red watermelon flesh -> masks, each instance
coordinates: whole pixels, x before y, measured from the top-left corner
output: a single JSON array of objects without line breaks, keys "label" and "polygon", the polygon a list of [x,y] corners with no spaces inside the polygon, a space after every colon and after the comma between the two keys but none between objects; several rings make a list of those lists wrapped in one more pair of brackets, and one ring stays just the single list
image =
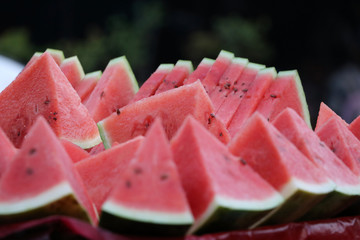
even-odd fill
[{"label": "red watermelon flesh", "polygon": [[98,82],[102,75],[102,71],[96,71],[88,73],[87,73],[76,86],[75,89],[79,96],[83,104],[85,103]]},{"label": "red watermelon flesh", "polygon": [[217,111],[226,98],[229,93],[233,89],[234,85],[234,84],[238,79],[242,73],[244,69],[248,63],[248,60],[246,59],[236,57],[232,61],[232,62],[221,77],[218,84],[215,88],[213,92],[211,92],[210,97],[213,103],[215,111]]},{"label": "red watermelon flesh", "polygon": [[105,119],[99,122],[98,125],[105,147],[108,148],[116,141],[121,143],[139,135],[144,135],[149,127],[156,117],[160,117],[164,126],[168,138],[171,139],[188,114],[192,115],[212,132],[216,136],[223,142],[229,142],[229,136],[226,129],[213,113],[214,110],[212,106],[211,101],[205,91],[199,80],[197,82],[164,92],[133,103],[122,108],[118,112],[114,113]]},{"label": "red watermelon flesh", "polygon": [[305,122],[311,127],[309,111],[300,78],[296,70],[291,70],[287,71],[280,71],[275,79],[269,87],[265,93],[263,98],[260,102],[258,108],[257,106],[257,111],[264,115],[271,122],[276,116],[278,114],[287,107],[293,108],[302,118],[304,118]]},{"label": "red watermelon flesh", "polygon": [[289,222],[293,221],[304,215],[313,206],[323,198],[330,192],[334,190],[334,184],[325,174],[323,170],[319,168],[314,164],[304,155],[270,123],[260,113],[256,112],[246,121],[244,126],[231,141],[229,145],[230,151],[235,155],[242,158],[245,161],[258,173],[276,189],[281,193],[286,200],[283,206],[279,209],[270,217],[265,221],[270,224]]},{"label": "red watermelon flesh", "polygon": [[89,220],[95,225],[97,221],[97,217],[80,177],[75,169],[71,160],[45,119],[41,116],[39,116],[29,132],[23,143],[21,148],[3,175],[0,181],[0,222],[21,221],[33,218],[37,218],[56,214],[67,215],[85,220]]},{"label": "red watermelon flesh", "polygon": [[[184,235],[186,230],[193,222],[193,218],[183,189],[180,180],[170,147],[170,145],[159,118],[157,118],[148,131],[144,140],[136,153],[135,157],[129,164],[125,172],[119,176],[119,180],[113,189],[102,207],[100,226],[121,233],[152,236],[165,235],[173,235],[167,232],[167,228],[161,229],[161,225],[172,226],[175,235]],[[149,224],[147,228],[142,226],[139,232],[139,223],[144,225]],[[119,224],[115,223],[119,220]],[[175,229],[178,228],[178,233]]]},{"label": "red watermelon flesh", "polygon": [[60,65],[60,68],[71,84],[74,88],[78,85],[80,81],[84,78],[85,74],[82,66],[77,56],[73,56],[63,60]]},{"label": "red watermelon flesh", "polygon": [[101,152],[105,151],[105,148],[103,143],[101,141],[101,143],[93,147],[88,151],[90,155],[95,155]]},{"label": "red watermelon flesh", "polygon": [[262,98],[265,92],[275,78],[277,74],[275,68],[267,68],[259,71],[259,72],[244,94],[240,103],[232,117],[230,122],[228,126],[228,130],[231,136],[235,136],[236,134],[247,119],[253,114]]},{"label": "red watermelon flesh", "polygon": [[101,211],[101,207],[108,195],[119,178],[127,167],[131,159],[134,157],[135,153],[144,137],[139,135],[138,137],[118,145],[114,146],[106,151],[104,151],[75,164],[76,167],[83,181],[91,199],[99,212]]},{"label": "red watermelon flesh", "polygon": [[193,70],[193,66],[191,62],[192,61],[178,60],[174,67],[169,74],[165,77],[160,85],[154,94],[158,94],[162,92],[166,91],[170,89],[176,88],[183,85],[184,78],[185,80]]},{"label": "red watermelon flesh", "polygon": [[324,169],[328,177],[335,182],[336,186],[334,195],[337,194],[338,196],[331,199],[327,198],[320,202],[318,207],[315,207],[306,214],[307,218],[318,219],[331,217],[341,211],[354,201],[354,197],[359,196],[360,192],[360,180],[320,139],[315,132],[311,130],[302,118],[291,108],[287,108],[277,116],[273,122],[273,125],[286,137],[309,159],[320,168]]},{"label": "red watermelon flesh", "polygon": [[17,150],[14,146],[10,141],[3,130],[0,127],[0,179],[5,170],[12,160],[17,151]]},{"label": "red watermelon flesh", "polygon": [[13,143],[15,147],[19,147],[30,126],[33,124],[37,116],[42,115],[49,123],[58,137],[69,140],[83,148],[89,148],[97,144],[101,141],[96,124],[89,114],[86,108],[82,105],[79,97],[59,67],[49,53],[46,52],[32,64],[21,72],[13,82],[5,89],[0,94],[0,112],[2,117],[0,119],[0,125]]},{"label": "red watermelon flesh", "polygon": [[90,156],[90,154],[85,150],[73,143],[67,140],[63,139],[60,140],[60,141],[68,154],[74,163],[78,162]]},{"label": "red watermelon flesh", "polygon": [[196,82],[197,80],[201,80],[200,81],[204,79],[211,68],[215,61],[215,60],[207,58],[203,58],[202,60],[194,71],[184,80],[183,85],[190,84]]},{"label": "red watermelon flesh", "polygon": [[131,101],[130,100],[129,104],[150,96],[154,95],[156,91],[167,75],[171,72],[174,67],[174,64],[160,64],[159,66],[154,73],[152,73],[150,77],[143,83],[139,90],[135,95]]},{"label": "red watermelon flesh", "polygon": [[320,105],[319,111],[316,124],[315,130],[321,127],[327,120],[333,116],[335,116],[342,120],[345,125],[349,125],[338,115],[328,106],[323,102],[321,102]]},{"label": "red watermelon flesh", "polygon": [[360,140],[360,116],[359,116],[353,120],[348,127],[351,132]]},{"label": "red watermelon flesh", "polygon": [[171,146],[185,192],[189,202],[195,219],[195,223],[189,233],[191,234],[195,232],[199,234],[206,232],[215,232],[239,229],[245,229],[260,219],[272,209],[278,206],[284,201],[278,192],[248,166],[245,162],[241,161],[230,153],[226,146],[212,135],[197,121],[189,115],[171,142]]},{"label": "red watermelon flesh", "polygon": [[[57,64],[57,65],[61,66],[60,65],[64,59],[64,55],[63,51],[55,49],[51,49],[49,48],[44,52],[48,52],[53,58]],[[34,54],[25,66],[25,68],[29,66],[31,64],[43,54],[43,52],[35,52]]]},{"label": "red watermelon flesh", "polygon": [[97,122],[103,119],[120,108],[128,104],[134,96],[138,89],[138,85],[134,75],[130,66],[125,56],[113,59],[109,62],[96,86],[89,97],[85,104],[94,120]]},{"label": "red watermelon flesh", "polygon": [[217,57],[215,61],[212,65],[210,69],[207,73],[204,79],[202,80],[201,81],[207,93],[210,94],[214,90],[218,83],[221,77],[231,63],[234,57],[234,54],[230,52],[223,50],[222,50]]},{"label": "red watermelon flesh", "polygon": [[315,131],[318,136],[352,171],[355,175],[360,176],[360,142],[351,132],[347,127],[343,121],[337,116],[332,116]]},{"label": "red watermelon flesh", "polygon": [[216,110],[216,114],[219,119],[224,123],[227,128],[230,123],[232,118],[244,97],[249,96],[248,91],[260,70],[266,66],[262,65],[253,63],[249,63],[243,71],[243,72],[236,81],[236,85],[234,82],[234,86],[222,103],[218,109]]}]

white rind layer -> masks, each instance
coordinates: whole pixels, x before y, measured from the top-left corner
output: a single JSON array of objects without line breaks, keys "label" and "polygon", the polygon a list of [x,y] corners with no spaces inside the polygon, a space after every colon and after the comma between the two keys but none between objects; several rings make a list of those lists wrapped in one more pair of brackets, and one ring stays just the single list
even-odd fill
[{"label": "white rind layer", "polygon": [[175,65],[176,66],[181,66],[187,69],[190,74],[193,70],[193,65],[191,61],[187,60],[178,60]]},{"label": "white rind layer", "polygon": [[89,79],[97,78],[97,82],[101,77],[102,75],[102,71],[100,70],[96,71],[95,71],[88,73],[87,72],[82,80],[83,81],[85,81]]},{"label": "white rind layer", "polygon": [[335,191],[336,191],[343,194],[348,195],[360,195],[360,184],[353,185],[345,184],[341,184],[343,185],[338,185],[335,187]]},{"label": "white rind layer", "polygon": [[201,64],[208,65],[213,65],[215,61],[214,59],[206,58],[206,57],[202,59],[199,65]]},{"label": "white rind layer", "polygon": [[102,207],[102,211],[113,215],[122,218],[126,218],[133,221],[137,221],[153,223],[160,224],[177,225],[182,224],[189,224],[189,225],[193,223],[193,217],[190,211],[186,211],[181,213],[172,213],[168,212],[154,211],[143,209],[137,209],[129,207],[123,206],[121,204],[112,202],[111,200],[106,201]]},{"label": "white rind layer", "polygon": [[91,139],[80,141],[74,139],[70,139],[63,137],[61,137],[67,140],[70,141],[75,144],[84,149],[87,149],[95,146],[102,142],[102,140],[99,133],[98,135],[97,133],[96,137]]},{"label": "white rind layer", "polygon": [[47,191],[40,194],[34,197],[31,197],[14,202],[13,200],[9,202],[0,202],[0,215],[9,215],[22,213],[37,209],[62,198],[69,195],[73,195],[73,190],[68,182],[63,182],[53,187]]},{"label": "white rind layer", "polygon": [[301,190],[309,193],[310,194],[326,194],[331,192],[334,191],[334,190],[336,186],[334,182],[329,179],[329,180],[323,183],[313,184],[307,183],[299,179],[292,178],[282,189],[280,192],[282,196],[286,199],[293,195],[296,191]]},{"label": "white rind layer", "polygon": [[166,63],[166,64],[164,63],[162,64],[160,64],[156,70],[157,71],[161,71],[159,70],[164,71],[170,72],[174,67],[174,64]]},{"label": "white rind layer", "polygon": [[75,63],[77,69],[79,74],[80,74],[80,78],[83,79],[85,75],[85,73],[81,64],[77,56],[73,56],[71,57],[65,58],[62,62],[60,66],[60,68],[65,65],[70,64],[73,62],[74,63]]},{"label": "white rind layer", "polygon": [[105,149],[109,149],[111,146],[111,140],[106,133],[106,129],[105,131],[103,120],[102,120],[97,123],[97,125],[99,130],[100,136],[101,139],[104,145]]},{"label": "white rind layer", "polygon": [[213,200],[207,209],[200,218],[196,220],[196,221],[191,227],[187,233],[188,235],[192,234],[204,224],[216,210],[217,208],[221,207],[230,209],[236,211],[252,211],[256,212],[269,210],[274,209],[279,206],[284,202],[284,198],[279,194],[275,192],[273,195],[268,198],[261,200],[243,200],[233,199],[221,196],[215,196]]},{"label": "white rind layer", "polygon": [[230,59],[231,60],[235,57],[234,54],[234,53],[224,50],[221,50],[218,57],[220,57],[220,56],[224,58]]}]

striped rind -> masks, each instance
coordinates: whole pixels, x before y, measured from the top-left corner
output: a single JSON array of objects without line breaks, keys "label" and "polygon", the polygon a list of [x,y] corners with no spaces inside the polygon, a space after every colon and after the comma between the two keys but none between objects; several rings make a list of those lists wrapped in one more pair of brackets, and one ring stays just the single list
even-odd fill
[{"label": "striped rind", "polygon": [[174,212],[158,211],[146,209],[140,209],[123,206],[121,204],[110,201],[106,201],[102,207],[102,211],[109,213],[115,216],[118,216],[122,218],[126,218],[135,221],[147,222],[152,223],[173,225],[184,224],[193,224],[193,218],[190,211],[178,212]]},{"label": "striped rind", "polygon": [[68,182],[63,182],[42,193],[32,197],[21,199],[18,201],[14,201],[14,200],[6,202],[0,202],[0,215],[10,215],[25,212],[42,207],[43,206],[69,195],[73,195],[73,190]]}]

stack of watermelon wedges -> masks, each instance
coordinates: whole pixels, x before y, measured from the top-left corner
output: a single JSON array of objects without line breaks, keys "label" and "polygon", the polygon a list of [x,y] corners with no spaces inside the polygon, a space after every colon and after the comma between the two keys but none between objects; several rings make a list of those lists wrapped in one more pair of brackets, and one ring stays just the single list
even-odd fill
[{"label": "stack of watermelon wedges", "polygon": [[297,70],[281,71],[235,56],[230,52],[222,50],[215,59],[204,58],[195,68],[190,60],[178,60],[175,64],[162,63],[140,87],[125,56],[111,59],[104,70],[85,73],[78,58],[74,56],[66,58],[61,50],[48,49],[44,52],[35,53],[15,80],[0,93],[0,226],[60,215],[84,221],[96,227],[127,236],[164,237],[182,237],[251,229],[303,221],[327,219],[348,214],[356,215],[360,213],[360,116],[348,124],[324,103],[321,103],[316,127],[312,128],[305,96]]}]

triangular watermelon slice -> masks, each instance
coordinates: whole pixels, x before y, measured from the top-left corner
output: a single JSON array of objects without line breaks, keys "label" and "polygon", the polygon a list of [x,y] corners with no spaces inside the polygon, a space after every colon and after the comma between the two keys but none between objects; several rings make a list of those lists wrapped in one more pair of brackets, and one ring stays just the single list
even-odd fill
[{"label": "triangular watermelon slice", "polygon": [[240,104],[243,98],[251,96],[248,93],[249,89],[258,74],[260,70],[265,68],[265,66],[260,64],[252,63],[248,63],[245,68],[242,72],[238,79],[236,79],[233,86],[224,98],[220,106],[216,110],[216,114],[219,119],[223,122],[226,127],[228,127],[230,123],[232,118]]},{"label": "triangular watermelon slice", "polygon": [[217,119],[213,113],[212,103],[199,80],[197,82],[179,87],[144,99],[133,103],[124,107],[98,123],[99,128],[105,148],[109,148],[115,142],[121,143],[139,135],[144,135],[149,127],[156,117],[160,117],[164,126],[167,135],[170,140],[188,114],[192,115],[198,120],[223,142],[229,142],[229,137],[228,132],[222,123]]},{"label": "triangular watermelon slice", "polygon": [[243,95],[242,99],[239,104],[231,119],[230,123],[228,125],[228,130],[231,136],[235,136],[242,126],[247,119],[253,114],[262,98],[265,92],[274,80],[277,74],[275,68],[271,67],[270,68],[266,68],[259,71],[257,75],[250,85],[248,86],[247,90]]},{"label": "triangular watermelon slice", "polygon": [[350,169],[354,174],[360,177],[360,142],[352,133],[348,128],[344,121],[337,116],[332,116],[315,131],[321,140],[342,160]]},{"label": "triangular watermelon slice", "polygon": [[237,57],[232,60],[232,61],[221,77],[218,84],[215,88],[214,91],[211,92],[210,97],[212,101],[214,106],[215,112],[217,112],[221,106],[228,96],[228,95],[233,89],[241,75],[244,69],[248,63],[248,59],[246,59]]},{"label": "triangular watermelon slice", "polygon": [[74,88],[78,85],[80,81],[84,78],[85,74],[82,66],[77,56],[73,56],[71,57],[66,58],[61,62],[60,67],[60,68],[71,84]]},{"label": "triangular watermelon slice", "polygon": [[[56,49],[47,48],[45,52],[48,52],[53,58],[57,64],[57,65],[61,66],[60,65],[65,58],[64,55],[63,51]],[[28,67],[31,64],[43,54],[43,52],[35,52],[31,58],[25,66],[24,68]]]},{"label": "triangular watermelon slice", "polygon": [[282,194],[286,201],[281,207],[271,214],[255,225],[287,223],[296,220],[302,216],[318,202],[328,194],[334,190],[335,185],[325,174],[323,170],[319,168],[308,159],[284,136],[270,123],[266,120],[262,114],[255,112],[232,140],[229,146],[230,151],[237,156],[243,159],[247,163],[276,189]]},{"label": "triangular watermelon slice", "polygon": [[166,136],[159,118],[157,118],[146,135],[146,137],[136,153],[135,157],[130,163],[127,168],[103,205],[99,226],[124,234],[154,236],[183,236],[193,222],[193,218],[180,181],[169,143]]},{"label": "triangular watermelon slice", "polygon": [[348,126],[348,124],[328,106],[323,102],[321,102],[320,105],[317,119],[315,129],[315,131],[321,127],[327,120],[333,116],[335,116],[339,119],[341,119],[343,123],[347,126]]},{"label": "triangular watermelon slice", "polygon": [[98,130],[96,124],[89,114],[85,106],[81,104],[81,100],[59,67],[49,53],[47,51],[21,72],[13,82],[5,89],[0,94],[0,127],[2,127],[10,140],[14,143],[15,147],[19,147],[29,128],[33,123],[38,115],[42,115],[49,123],[58,137],[66,139],[78,145],[83,148],[89,148],[101,142]]},{"label": "triangular watermelon slice", "polygon": [[171,72],[174,67],[174,64],[160,64],[158,68],[151,75],[142,85],[131,101],[130,100],[129,104],[137,101],[150,96],[154,95],[156,91],[167,75]]},{"label": "triangular watermelon slice", "polygon": [[307,125],[303,119],[291,108],[287,108],[277,116],[273,122],[273,125],[293,143],[295,144],[298,149],[316,165],[324,170],[327,175],[336,185],[335,190],[306,213],[307,214],[300,219],[304,220],[312,220],[329,218],[334,216],[350,205],[355,201],[360,199],[360,179],[333,153]]},{"label": "triangular watermelon slice", "polygon": [[103,119],[120,108],[128,104],[138,90],[139,89],[138,84],[133,73],[129,63],[124,55],[122,56],[111,60],[106,67],[99,81],[89,97],[85,104],[94,120],[97,122]]},{"label": "triangular watermelon slice", "polygon": [[270,211],[283,203],[283,199],[278,192],[248,166],[245,162],[241,161],[236,157],[230,153],[226,146],[212,135],[197,121],[189,115],[176,135],[171,141],[171,145],[174,156],[181,178],[182,183],[184,188],[194,216],[195,222],[187,234],[199,234],[240,229],[245,229],[253,224],[263,217]]},{"label": "triangular watermelon slice", "polygon": [[287,71],[282,71],[278,72],[277,78],[272,83],[269,87],[265,93],[263,98],[257,107],[257,111],[261,113],[271,122],[276,116],[278,114],[287,107],[293,108],[305,121],[311,128],[311,125],[309,111],[302,85],[299,75],[297,70],[291,70]]},{"label": "triangular watermelon slice", "polygon": [[215,61],[212,65],[210,69],[207,73],[205,77],[201,81],[207,93],[210,95],[211,93],[215,88],[218,84],[221,77],[231,63],[234,57],[234,54],[230,52],[223,50],[221,50]]},{"label": "triangular watermelon slice", "polygon": [[204,79],[211,68],[212,65],[214,64],[215,60],[208,58],[203,58],[195,70],[185,79],[183,83],[184,85],[193,83],[197,81],[197,80],[201,80],[200,81]]},{"label": "triangular watermelon slice", "polygon": [[179,87],[183,85],[183,82],[189,75],[193,70],[193,66],[191,61],[183,60],[178,60],[174,67],[169,74],[165,77],[160,85],[154,94],[158,94],[167,90]]},{"label": "triangular watermelon slice", "polygon": [[12,160],[17,151],[17,150],[14,146],[10,141],[3,130],[0,127],[0,180],[2,175]]},{"label": "triangular watermelon slice", "polygon": [[65,215],[81,219],[96,224],[97,218],[94,208],[88,197],[87,193],[79,176],[75,169],[71,160],[45,119],[41,116],[39,116],[25,139],[22,146],[0,180],[0,222],[5,223],[16,222],[53,215]]},{"label": "triangular watermelon slice", "polygon": [[114,146],[106,151],[101,152],[75,164],[78,171],[83,180],[90,197],[98,211],[101,212],[101,207],[113,187],[127,167],[129,162],[134,156],[136,151],[144,138],[143,136],[139,136],[121,144]]}]

